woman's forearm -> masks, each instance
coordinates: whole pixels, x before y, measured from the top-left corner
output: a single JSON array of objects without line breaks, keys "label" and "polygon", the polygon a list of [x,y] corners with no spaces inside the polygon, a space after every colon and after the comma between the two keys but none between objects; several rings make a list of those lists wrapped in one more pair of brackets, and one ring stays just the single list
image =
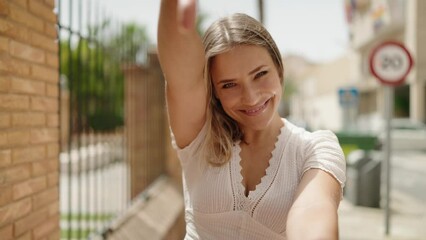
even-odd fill
[{"label": "woman's forearm", "polygon": [[336,209],[334,205],[330,203],[331,204],[319,204],[314,206],[306,207],[299,207],[301,208],[294,207],[290,210],[289,215],[287,221],[287,236],[288,240],[297,240],[301,239],[308,240],[338,240],[338,217]]}]

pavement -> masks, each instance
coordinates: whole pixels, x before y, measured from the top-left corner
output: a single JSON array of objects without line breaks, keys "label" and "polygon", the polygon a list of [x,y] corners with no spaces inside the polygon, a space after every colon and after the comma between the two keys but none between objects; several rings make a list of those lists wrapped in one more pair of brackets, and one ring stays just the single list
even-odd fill
[{"label": "pavement", "polygon": [[[401,153],[396,153],[392,159],[392,165],[394,168],[393,183],[391,187],[390,208],[390,217],[389,234],[385,235],[385,212],[383,199],[380,203],[381,208],[373,208],[353,205],[352,202],[344,197],[339,208],[339,231],[341,240],[426,240],[426,202],[423,197],[426,192],[424,185],[426,178],[426,153],[416,154]],[[408,171],[401,173],[402,167]]]}]

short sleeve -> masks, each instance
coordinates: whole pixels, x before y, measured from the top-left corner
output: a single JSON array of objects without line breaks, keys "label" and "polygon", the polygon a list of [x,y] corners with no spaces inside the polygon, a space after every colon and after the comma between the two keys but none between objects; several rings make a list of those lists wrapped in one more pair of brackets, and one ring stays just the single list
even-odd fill
[{"label": "short sleeve", "polygon": [[337,138],[335,134],[328,130],[320,130],[312,133],[306,132],[306,139],[304,150],[304,158],[305,162],[303,168],[303,173],[310,169],[315,168],[323,170],[327,172],[333,176],[340,184],[341,188],[343,189],[346,179],[346,163],[344,155]]}]

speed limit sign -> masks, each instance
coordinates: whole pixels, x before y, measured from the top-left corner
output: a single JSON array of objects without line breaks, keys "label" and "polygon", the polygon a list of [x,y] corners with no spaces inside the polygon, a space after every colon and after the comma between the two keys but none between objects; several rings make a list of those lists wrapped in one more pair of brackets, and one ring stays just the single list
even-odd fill
[{"label": "speed limit sign", "polygon": [[401,43],[393,41],[387,41],[379,45],[371,52],[370,59],[370,70],[373,75],[382,83],[386,85],[396,86],[402,84],[412,67],[413,63],[412,57],[408,51]]}]

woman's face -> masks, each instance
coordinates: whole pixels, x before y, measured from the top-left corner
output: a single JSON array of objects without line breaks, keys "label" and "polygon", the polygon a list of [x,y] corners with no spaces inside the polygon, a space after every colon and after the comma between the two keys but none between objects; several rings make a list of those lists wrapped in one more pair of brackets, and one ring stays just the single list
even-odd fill
[{"label": "woman's face", "polygon": [[277,113],[277,109],[281,98],[282,87],[280,81],[280,77],[272,59],[267,50],[263,47],[252,45],[240,45],[227,52],[217,55],[212,59],[211,70],[212,81],[214,86],[215,94],[221,103],[224,110],[228,115],[238,123],[240,127],[244,129],[261,130],[266,127]]}]

